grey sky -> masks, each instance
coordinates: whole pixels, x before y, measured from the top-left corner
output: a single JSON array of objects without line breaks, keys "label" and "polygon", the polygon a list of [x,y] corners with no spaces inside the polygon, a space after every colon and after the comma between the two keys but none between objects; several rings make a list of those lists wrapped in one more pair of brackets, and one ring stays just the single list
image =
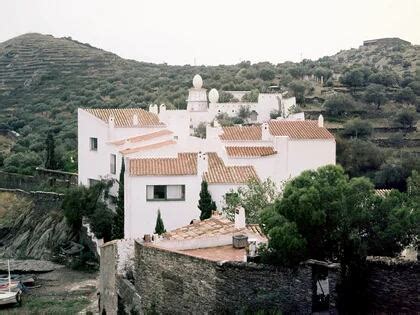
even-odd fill
[{"label": "grey sky", "polygon": [[410,41],[414,44],[420,44],[420,0],[262,0],[258,1],[238,0],[189,1],[183,0],[113,0],[0,0],[0,42],[27,32],[37,32],[61,37],[70,36],[75,39],[118,54],[122,57],[151,62],[166,62],[170,64],[193,64],[195,58],[197,64],[232,64],[242,60],[279,62],[288,60],[299,61],[301,57],[314,59],[335,53],[340,50],[359,46],[363,40],[382,37],[399,37]]}]

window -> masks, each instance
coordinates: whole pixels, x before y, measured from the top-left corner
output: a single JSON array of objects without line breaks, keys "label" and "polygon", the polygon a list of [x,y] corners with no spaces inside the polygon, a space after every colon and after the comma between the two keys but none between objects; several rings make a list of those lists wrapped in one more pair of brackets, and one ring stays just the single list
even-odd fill
[{"label": "window", "polygon": [[110,154],[110,173],[112,174],[116,174],[116,155],[114,154]]},{"label": "window", "polygon": [[185,200],[185,185],[147,185],[146,190],[146,201],[170,201]]},{"label": "window", "polygon": [[91,137],[90,140],[90,150],[93,151],[97,151],[98,149],[98,142],[97,138]]},{"label": "window", "polygon": [[89,178],[88,181],[89,188],[90,187],[92,187],[100,183],[100,180],[94,179]]}]

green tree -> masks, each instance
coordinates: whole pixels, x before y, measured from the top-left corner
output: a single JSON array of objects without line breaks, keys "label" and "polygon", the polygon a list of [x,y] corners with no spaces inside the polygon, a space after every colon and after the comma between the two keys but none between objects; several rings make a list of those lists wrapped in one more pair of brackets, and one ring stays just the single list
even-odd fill
[{"label": "green tree", "polygon": [[118,189],[118,193],[116,205],[116,212],[114,217],[113,228],[113,239],[120,239],[124,238],[124,211],[125,213],[124,206],[124,183],[125,167],[125,163],[124,158],[122,158],[118,184],[119,185]]},{"label": "green tree", "polygon": [[415,104],[416,102],[416,95],[410,87],[406,87],[404,88],[399,90],[396,96],[396,100],[399,102],[403,103],[404,102],[411,104]]},{"label": "green tree", "polygon": [[337,162],[341,164],[351,177],[358,176],[364,176],[379,169],[385,160],[385,155],[383,150],[373,143],[359,139],[345,140],[337,138]]},{"label": "green tree", "polygon": [[365,121],[358,118],[345,122],[344,126],[343,135],[347,137],[361,138],[365,138],[370,136],[372,133],[373,129],[371,124],[369,121]]},{"label": "green tree", "polygon": [[404,128],[412,128],[415,124],[417,120],[416,117],[416,113],[413,111],[405,110],[397,114],[394,121],[396,124]]},{"label": "green tree", "polygon": [[241,105],[238,112],[238,117],[242,119],[242,120],[246,120],[250,117],[251,113],[249,104],[248,106]]},{"label": "green tree", "polygon": [[166,232],[163,221],[161,215],[160,209],[158,209],[156,222],[154,234],[155,233],[159,235],[160,235]]},{"label": "green tree", "polygon": [[223,91],[220,91],[219,96],[219,103],[227,103],[231,102],[234,97],[232,93]]},{"label": "green tree", "polygon": [[416,222],[412,212],[404,197],[392,195],[384,198],[377,196],[370,181],[364,178],[348,178],[341,167],[329,165],[314,171],[306,171],[286,184],[282,198],[277,200],[274,205],[264,210],[261,216],[262,226],[269,239],[268,246],[263,249],[263,260],[278,264],[292,266],[303,260],[311,258],[339,262],[341,266],[341,281],[338,289],[340,306],[349,311],[361,305],[354,305],[356,300],[363,305],[366,298],[364,290],[365,268],[366,255],[377,254],[396,255],[406,246],[416,239]]},{"label": "green tree", "polygon": [[242,96],[242,101],[245,102],[256,102],[258,101],[259,91],[257,89],[253,89]]},{"label": "green tree", "polygon": [[385,89],[383,85],[375,84],[370,84],[366,89],[364,95],[366,102],[375,104],[376,105],[378,110],[380,109],[380,106],[384,104],[387,100],[386,94],[385,93]]},{"label": "green tree", "polygon": [[55,150],[55,145],[54,138],[52,132],[48,132],[46,140],[46,153],[45,168],[50,169],[56,169],[58,165],[58,163],[56,159]]},{"label": "green tree", "polygon": [[271,69],[262,69],[259,75],[262,80],[266,81],[270,81],[274,79],[275,77],[275,71]]},{"label": "green tree", "polygon": [[332,116],[343,116],[347,113],[351,112],[355,110],[356,106],[355,102],[351,96],[346,94],[337,94],[331,96],[324,102],[323,106],[328,114]]},{"label": "green tree", "polygon": [[368,81],[368,79],[371,74],[372,73],[370,69],[365,67],[359,67],[361,68],[356,68],[348,70],[345,72],[343,74],[340,78],[341,83],[352,88],[364,86]]},{"label": "green tree", "polygon": [[296,98],[297,103],[301,104],[304,103],[305,99],[305,96],[307,92],[308,86],[307,82],[303,81],[294,81],[289,84],[289,87],[293,93],[293,94]]},{"label": "green tree", "polygon": [[245,209],[245,213],[248,223],[258,223],[260,214],[262,210],[272,204],[280,195],[279,189],[274,182],[269,179],[267,179],[263,182],[253,179],[248,182],[246,186],[240,187],[235,190],[230,191],[224,195],[224,200],[226,205],[223,210],[223,211],[230,220],[234,220],[235,209],[240,205]]},{"label": "green tree", "polygon": [[200,216],[200,220],[204,220],[210,218],[212,214],[213,211],[216,210],[216,205],[214,201],[213,201],[210,193],[208,190],[208,184],[206,181],[202,181],[201,186],[201,190],[199,195],[200,199],[199,198],[198,208],[199,208],[201,212]]}]

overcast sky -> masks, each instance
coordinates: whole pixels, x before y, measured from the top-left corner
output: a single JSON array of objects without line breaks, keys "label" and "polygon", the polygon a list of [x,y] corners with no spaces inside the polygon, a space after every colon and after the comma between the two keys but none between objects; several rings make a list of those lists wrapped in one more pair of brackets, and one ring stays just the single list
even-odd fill
[{"label": "overcast sky", "polygon": [[384,37],[398,37],[420,45],[420,0],[261,0],[257,1],[237,0],[220,0],[198,1],[176,0],[66,0],[0,0],[0,42],[28,32],[35,32],[57,36],[71,36],[72,38],[115,53],[125,58],[158,63],[181,64],[202,64],[212,65],[237,63],[243,60],[249,60],[253,62],[266,61],[276,63],[288,60],[298,61],[304,58],[314,59],[335,53],[340,50],[359,46],[363,40]]}]

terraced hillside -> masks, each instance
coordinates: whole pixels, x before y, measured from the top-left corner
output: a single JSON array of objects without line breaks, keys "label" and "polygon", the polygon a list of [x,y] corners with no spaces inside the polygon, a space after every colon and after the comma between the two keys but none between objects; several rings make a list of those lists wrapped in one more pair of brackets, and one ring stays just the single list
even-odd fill
[{"label": "terraced hillside", "polygon": [[[59,169],[77,172],[76,157],[77,138],[76,129],[76,113],[78,107],[146,107],[151,103],[164,103],[171,108],[185,108],[187,92],[194,74],[201,73],[206,88],[217,88],[225,100],[231,97],[222,91],[235,90],[254,90],[253,94],[273,90],[288,90],[298,98],[301,110],[305,111],[308,117],[316,117],[322,112],[332,130],[338,137],[338,160],[352,176],[366,175],[372,178],[379,187],[398,186],[402,183],[386,183],[378,178],[387,170],[401,173],[403,181],[414,167],[420,169],[420,134],[417,128],[420,108],[420,47],[397,39],[377,43],[342,51],[333,56],[327,56],[315,61],[304,60],[300,63],[287,62],[275,65],[265,62],[255,64],[245,61],[235,65],[205,66],[171,66],[164,64],[154,64],[122,59],[116,55],[68,38],[55,38],[49,35],[27,34],[0,43],[0,128],[5,135],[12,131],[20,134],[17,138],[1,138],[0,167],[9,172],[29,173],[44,161],[46,133],[53,132],[56,143],[56,151],[60,161]],[[350,100],[335,104],[333,110],[326,105],[328,100],[338,94],[348,96]],[[367,97],[370,88],[379,89],[380,107]],[[358,129],[366,127],[369,132],[361,136]],[[356,133],[351,132],[356,118]]]}]

